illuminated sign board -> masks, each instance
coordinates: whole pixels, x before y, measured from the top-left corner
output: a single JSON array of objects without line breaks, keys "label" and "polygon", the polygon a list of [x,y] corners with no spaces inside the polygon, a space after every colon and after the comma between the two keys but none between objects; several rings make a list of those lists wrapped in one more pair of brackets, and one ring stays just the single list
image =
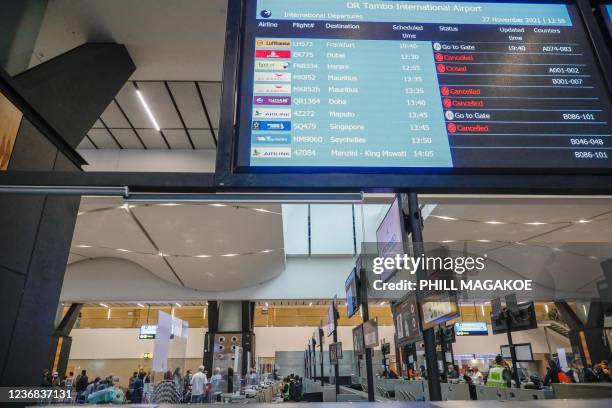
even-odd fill
[{"label": "illuminated sign board", "polygon": [[0,171],[4,171],[8,169],[8,167],[14,147],[17,134],[22,118],[22,114],[4,95],[0,94]]},{"label": "illuminated sign board", "polygon": [[456,336],[471,336],[488,335],[488,330],[486,322],[457,322],[454,326]]},{"label": "illuminated sign board", "polygon": [[392,1],[358,2],[339,0],[261,0],[245,2],[240,71],[233,165],[237,172],[327,172],[478,171],[537,169],[546,172],[611,168],[610,102],[576,5],[557,3],[527,3]]}]

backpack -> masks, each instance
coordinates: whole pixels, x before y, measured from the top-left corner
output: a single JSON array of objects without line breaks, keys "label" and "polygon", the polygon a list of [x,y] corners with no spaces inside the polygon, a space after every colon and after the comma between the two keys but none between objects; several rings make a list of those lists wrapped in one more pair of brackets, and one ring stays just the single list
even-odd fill
[{"label": "backpack", "polygon": [[567,374],[562,371],[559,371],[558,376],[559,382],[562,383],[571,383],[573,382]]}]

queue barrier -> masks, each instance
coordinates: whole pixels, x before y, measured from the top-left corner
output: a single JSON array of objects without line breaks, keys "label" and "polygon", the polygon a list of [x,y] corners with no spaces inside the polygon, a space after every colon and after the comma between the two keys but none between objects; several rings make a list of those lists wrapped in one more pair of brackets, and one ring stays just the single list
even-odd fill
[{"label": "queue barrier", "polygon": [[469,385],[465,383],[441,383],[441,392],[443,401],[452,400],[470,400]]},{"label": "queue barrier", "polygon": [[394,387],[395,396],[395,400],[402,401],[429,401],[429,394],[428,385],[426,381],[422,380],[401,380],[395,384],[395,389]]}]

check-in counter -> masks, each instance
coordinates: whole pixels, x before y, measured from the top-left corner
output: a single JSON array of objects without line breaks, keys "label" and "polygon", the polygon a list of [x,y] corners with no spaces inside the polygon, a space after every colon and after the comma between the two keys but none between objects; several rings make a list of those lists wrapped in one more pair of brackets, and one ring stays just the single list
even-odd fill
[{"label": "check-in counter", "polygon": [[489,387],[481,385],[475,385],[476,390],[477,400],[494,400],[503,401],[507,400],[507,396],[505,392],[505,388]]},{"label": "check-in counter", "polygon": [[453,400],[470,400],[469,385],[465,383],[441,383],[442,401]]},{"label": "check-in counter", "polygon": [[557,384],[552,384],[554,394],[554,398],[561,399],[607,399],[612,398],[612,383],[592,383],[566,384],[561,383]]},{"label": "check-in counter", "polygon": [[337,401],[336,396],[336,389],[335,385],[326,385],[322,387],[322,394],[323,402],[335,402]]},{"label": "check-in counter", "polygon": [[302,383],[303,385],[303,393],[306,394],[314,393],[318,393],[322,392],[322,390],[321,383],[318,381],[314,381],[310,379],[303,379]]},{"label": "check-in counter", "polygon": [[395,387],[394,389],[395,395],[395,400],[400,401],[429,401],[429,393],[427,381],[423,380],[401,380],[395,383]]},{"label": "check-in counter", "polygon": [[[533,390],[529,389],[507,388],[488,387],[486,386],[476,385],[476,390],[477,400],[518,401],[530,401],[555,398],[551,390]],[[579,398],[575,396],[571,398]]]},{"label": "check-in counter", "polygon": [[395,387],[405,381],[402,379],[395,379],[375,378],[375,383],[377,394],[382,397],[391,399],[395,399]]}]

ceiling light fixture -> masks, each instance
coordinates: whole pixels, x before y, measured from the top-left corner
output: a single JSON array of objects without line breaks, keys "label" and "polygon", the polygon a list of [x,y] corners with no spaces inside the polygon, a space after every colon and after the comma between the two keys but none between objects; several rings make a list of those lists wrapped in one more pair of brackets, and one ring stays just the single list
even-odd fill
[{"label": "ceiling light fixture", "polygon": [[485,243],[489,243],[493,241],[486,239],[480,239],[475,241],[478,241],[476,242]]},{"label": "ceiling light fixture", "polygon": [[581,219],[576,222],[582,224],[584,223],[588,223],[592,221],[590,220]]},{"label": "ceiling light fixture", "polygon": [[89,245],[76,245],[76,247],[81,248],[91,248],[91,246]]},{"label": "ceiling light fixture", "polygon": [[120,248],[116,249],[117,251],[131,253],[129,252],[133,252],[131,250]]},{"label": "ceiling light fixture", "polygon": [[458,220],[455,218],[446,216],[434,215],[429,215],[432,217],[445,220]]},{"label": "ceiling light fixture", "polygon": [[220,256],[227,257],[234,257],[239,255],[240,254],[230,253],[228,254],[224,254]]},{"label": "ceiling light fixture", "polygon": [[260,251],[260,253],[269,253],[274,251],[270,249],[268,249]]},{"label": "ceiling light fixture", "polygon": [[161,252],[157,252],[159,253],[157,255],[161,257],[167,257],[168,255]]},{"label": "ceiling light fixture", "polygon": [[157,131],[160,131],[160,128],[157,122],[144,97],[138,88],[135,92],[139,99],[144,109],[152,123],[154,127]]},{"label": "ceiling light fixture", "polygon": [[210,206],[217,207],[225,207],[228,205],[224,204],[218,203],[212,203],[214,204],[209,204]]},{"label": "ceiling light fixture", "polygon": [[174,203],[161,203],[157,205],[162,206],[178,206],[182,204]]},{"label": "ceiling light fixture", "polygon": [[485,221],[484,223],[488,224],[497,225],[505,224],[505,223],[500,221],[496,221],[492,220],[493,221]]},{"label": "ceiling light fixture", "polygon": [[537,221],[533,222],[528,222],[524,224],[526,225],[530,225],[534,226],[545,225],[548,223],[544,222],[540,222]]},{"label": "ceiling light fixture", "polygon": [[209,258],[212,256],[210,255],[203,254],[201,255],[197,255],[194,257],[199,258]]},{"label": "ceiling light fixture", "polygon": [[144,308],[146,307],[142,304],[141,303],[137,303],[138,306],[142,308]]},{"label": "ceiling light fixture", "polygon": [[453,243],[456,241],[452,240],[444,240],[440,242],[444,243]]}]

